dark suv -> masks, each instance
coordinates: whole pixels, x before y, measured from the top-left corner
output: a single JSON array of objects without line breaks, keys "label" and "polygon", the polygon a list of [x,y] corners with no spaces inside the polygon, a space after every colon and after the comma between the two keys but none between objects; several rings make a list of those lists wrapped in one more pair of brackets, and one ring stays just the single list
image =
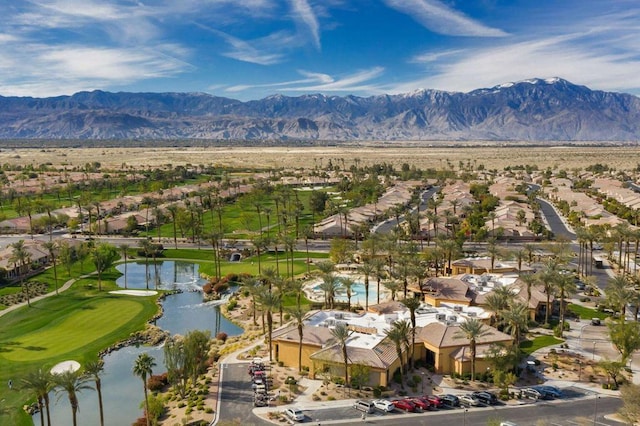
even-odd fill
[{"label": "dark suv", "polygon": [[494,405],[498,403],[498,399],[496,395],[490,392],[486,391],[479,391],[477,392],[473,392],[472,395],[476,397],[479,401],[487,405]]}]

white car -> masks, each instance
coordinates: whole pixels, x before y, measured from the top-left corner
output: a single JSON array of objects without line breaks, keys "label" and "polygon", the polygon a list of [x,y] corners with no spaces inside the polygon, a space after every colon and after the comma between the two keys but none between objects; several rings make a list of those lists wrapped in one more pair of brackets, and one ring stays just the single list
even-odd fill
[{"label": "white car", "polygon": [[391,402],[386,400],[381,399],[377,399],[372,401],[375,408],[381,411],[386,412],[390,412],[394,411],[395,407]]},{"label": "white car", "polygon": [[305,416],[301,409],[295,408],[286,408],[284,412],[285,416],[289,418],[290,420],[298,422],[302,422],[305,418]]},{"label": "white car", "polygon": [[460,404],[461,405],[469,407],[475,406],[479,406],[480,405],[480,401],[475,397],[469,394],[463,394],[465,395],[460,395],[458,396]]}]

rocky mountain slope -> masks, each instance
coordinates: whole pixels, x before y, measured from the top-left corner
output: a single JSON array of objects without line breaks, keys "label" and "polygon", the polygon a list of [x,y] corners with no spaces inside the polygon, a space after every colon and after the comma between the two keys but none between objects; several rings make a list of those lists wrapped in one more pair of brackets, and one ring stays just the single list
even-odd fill
[{"label": "rocky mountain slope", "polygon": [[627,94],[596,91],[558,78],[528,80],[465,93],[423,90],[401,95],[381,95],[372,97],[308,95],[293,97],[275,95],[259,100],[245,102],[198,93],[112,93],[100,91],[81,92],[74,95],[48,98],[0,97],[0,139],[38,138],[59,139],[183,139],[258,140],[434,140],[603,141],[635,141],[640,139],[640,98]]}]

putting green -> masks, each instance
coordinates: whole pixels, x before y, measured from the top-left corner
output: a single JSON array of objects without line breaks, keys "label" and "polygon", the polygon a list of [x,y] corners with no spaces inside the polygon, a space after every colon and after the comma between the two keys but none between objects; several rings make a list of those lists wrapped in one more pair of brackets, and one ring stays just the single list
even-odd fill
[{"label": "putting green", "polygon": [[132,300],[119,300],[101,300],[95,303],[87,303],[83,308],[72,311],[70,315],[64,316],[31,333],[19,337],[11,346],[10,350],[0,353],[0,357],[7,360],[25,362],[42,360],[74,351],[113,332],[135,318],[144,308],[142,304]]}]

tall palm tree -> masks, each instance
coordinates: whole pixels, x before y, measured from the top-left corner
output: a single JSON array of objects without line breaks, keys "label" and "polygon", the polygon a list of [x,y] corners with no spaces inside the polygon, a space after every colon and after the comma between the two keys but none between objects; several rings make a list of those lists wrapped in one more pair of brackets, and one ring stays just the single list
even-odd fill
[{"label": "tall palm tree", "polygon": [[527,298],[526,300],[528,305],[531,299],[532,293],[532,288],[538,283],[539,277],[537,274],[528,273],[519,275],[518,279],[524,283],[526,290]]},{"label": "tall palm tree", "polygon": [[347,346],[347,342],[352,332],[350,331],[344,323],[338,323],[335,328],[331,330],[332,339],[339,345],[342,353],[344,365],[345,374],[344,378],[345,386],[349,386],[348,364],[349,362]]},{"label": "tall palm tree", "polygon": [[576,286],[573,276],[566,274],[559,274],[555,283],[555,291],[556,295],[560,297],[559,316],[559,337],[563,337],[564,326],[565,312],[566,308],[565,304],[565,300],[568,294],[575,292]]},{"label": "tall palm tree", "polygon": [[251,297],[252,303],[252,312],[253,324],[257,326],[256,311],[257,303],[256,298],[259,292],[261,287],[260,282],[256,277],[250,276],[246,276],[241,279],[241,285],[246,288],[248,292]]},{"label": "tall palm tree", "polygon": [[353,287],[356,283],[356,282],[353,278],[346,276],[342,277],[340,277],[339,280],[341,284],[344,288],[346,292],[347,298],[347,310],[351,312],[351,302],[352,292]]},{"label": "tall palm tree", "polygon": [[21,381],[23,388],[30,390],[36,397],[40,414],[40,420],[41,426],[44,426],[44,414],[46,410],[47,425],[51,426],[49,407],[49,393],[54,385],[53,381],[53,377],[49,371],[40,369],[29,372]]},{"label": "tall palm tree", "polygon": [[397,356],[400,362],[400,383],[402,388],[404,389],[404,368],[403,347],[408,339],[409,327],[408,323],[405,321],[394,321],[389,329],[385,333],[386,337],[394,344]]},{"label": "tall palm tree", "polygon": [[369,287],[370,283],[369,278],[374,272],[374,268],[372,264],[367,261],[359,266],[359,271],[364,277],[365,299],[365,311],[368,311]]},{"label": "tall palm tree", "polygon": [[504,330],[512,335],[515,341],[515,345],[518,345],[521,336],[523,332],[526,332],[529,316],[528,306],[523,303],[515,303],[510,305],[508,309],[503,312],[502,318],[502,322],[504,325]]},{"label": "tall palm tree", "polygon": [[104,426],[104,415],[102,394],[101,385],[101,376],[104,370],[104,362],[101,358],[99,360],[86,363],[85,368],[85,375],[93,380],[95,384],[95,388],[98,396],[99,407],[100,423],[101,426]]},{"label": "tall palm tree", "polygon": [[175,204],[171,204],[167,206],[167,210],[171,216],[173,229],[173,233],[174,245],[175,249],[177,249],[177,219],[179,211],[179,206]]},{"label": "tall palm tree", "polygon": [[88,378],[76,371],[67,370],[54,376],[54,381],[56,385],[56,393],[66,392],[71,406],[72,414],[72,422],[73,426],[77,426],[77,412],[79,408],[79,403],[77,395],[79,393],[83,390],[89,390],[93,388],[87,384]]},{"label": "tall palm tree", "polygon": [[484,324],[479,320],[475,318],[469,318],[459,326],[459,330],[454,334],[454,338],[459,339],[465,339],[469,340],[469,347],[471,359],[471,380],[474,381],[475,379],[476,346],[477,340],[492,333],[489,329],[485,328]]},{"label": "tall palm tree", "polygon": [[278,309],[281,303],[281,295],[277,293],[269,291],[264,291],[259,294],[258,299],[263,311],[266,312],[268,332],[269,360],[270,362],[273,360],[272,351],[273,318],[272,313],[277,309]]},{"label": "tall palm tree", "polygon": [[322,282],[318,287],[324,292],[325,306],[329,309],[333,309],[334,306],[335,294],[338,288],[339,280],[337,276],[332,273],[327,274],[322,274]]},{"label": "tall palm tree", "polygon": [[486,295],[485,302],[487,309],[494,312],[496,320],[498,323],[502,322],[502,317],[505,311],[507,311],[515,298],[509,287],[501,286],[496,288],[490,293]]},{"label": "tall palm tree", "polygon": [[43,243],[43,247],[47,250],[49,254],[51,259],[51,263],[53,267],[54,275],[54,282],[55,290],[56,294],[60,294],[58,292],[57,265],[55,251],[57,248],[57,243],[52,241],[48,241]]},{"label": "tall palm tree", "polygon": [[411,335],[412,341],[410,349],[411,349],[410,354],[409,361],[410,365],[410,369],[413,370],[414,366],[414,353],[415,343],[416,319],[416,310],[420,307],[421,303],[419,298],[415,297],[407,298],[400,301],[410,312],[411,330]]},{"label": "tall palm tree", "polygon": [[30,300],[30,295],[29,288],[28,284],[24,283],[24,268],[31,259],[31,255],[27,250],[24,244],[24,240],[20,240],[11,244],[12,252],[9,258],[9,262],[13,264],[20,278],[21,287],[24,289],[27,297],[28,306],[31,307]]},{"label": "tall palm tree", "polygon": [[129,245],[127,244],[121,244],[117,247],[119,248],[121,253],[124,260],[124,286],[126,290],[127,288],[127,265],[128,255]]},{"label": "tall palm tree", "polygon": [[307,307],[296,306],[287,308],[287,311],[291,316],[294,322],[297,327],[299,339],[298,356],[298,368],[300,374],[302,371],[302,348],[304,323],[304,319],[308,311]]},{"label": "tall palm tree", "polygon": [[155,359],[147,353],[142,353],[138,355],[133,367],[133,371],[134,375],[140,377],[143,383],[144,394],[145,402],[145,415],[147,426],[150,426],[149,408],[148,399],[147,379],[152,373],[152,369],[156,366]]},{"label": "tall palm tree", "polygon": [[620,321],[624,323],[626,314],[626,305],[633,296],[633,291],[629,286],[629,282],[625,275],[617,275],[609,280],[605,289],[605,297],[607,302],[616,312],[620,312]]}]

